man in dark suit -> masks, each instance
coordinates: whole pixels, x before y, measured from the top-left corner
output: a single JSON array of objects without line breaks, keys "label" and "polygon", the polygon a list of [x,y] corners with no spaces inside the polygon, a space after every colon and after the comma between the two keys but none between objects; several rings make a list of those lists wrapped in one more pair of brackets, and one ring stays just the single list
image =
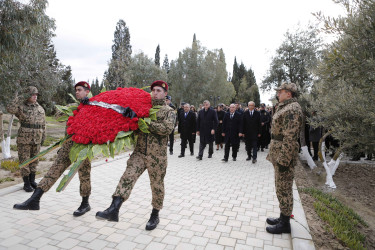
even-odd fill
[{"label": "man in dark suit", "polygon": [[193,140],[196,132],[196,116],[194,112],[190,110],[190,104],[186,103],[185,105],[184,103],[184,112],[180,112],[179,116],[179,129],[181,141],[181,152],[179,156],[178,157],[180,158],[185,156],[185,150],[187,143],[188,140],[189,142],[190,151],[191,155],[194,155],[194,144]]},{"label": "man in dark suit", "polygon": [[[174,136],[175,128],[174,130],[173,128],[173,130],[169,136],[169,145],[170,155],[173,155],[174,138]],[[171,100],[171,96],[167,95],[166,98],[166,104],[175,110],[176,110],[176,107],[172,104]]]},{"label": "man in dark suit", "polygon": [[236,161],[240,140],[240,131],[243,130],[239,128],[242,126],[242,118],[241,114],[236,111],[236,107],[235,104],[231,104],[230,107],[230,111],[225,114],[223,122],[223,131],[222,136],[226,137],[224,138],[225,143],[225,153],[224,157],[221,161],[227,162],[229,157],[230,148],[232,145],[232,153],[233,161]]},{"label": "man in dark suit", "polygon": [[252,159],[253,157],[252,163],[256,163],[257,159],[257,143],[258,139],[261,135],[261,125],[260,114],[259,112],[255,110],[255,104],[252,100],[248,104],[248,111],[244,112],[243,117],[243,122],[241,130],[241,133],[245,138],[246,149],[248,157],[246,160],[248,161]]},{"label": "man in dark suit", "polygon": [[217,112],[216,114],[215,110],[210,107],[210,103],[207,99],[203,103],[204,107],[203,109],[199,111],[198,115],[197,124],[197,133],[200,137],[200,141],[199,152],[197,159],[202,160],[204,150],[207,144],[209,144],[209,153],[208,158],[212,158],[213,150],[213,144],[215,132],[216,128],[217,130],[218,123]]}]

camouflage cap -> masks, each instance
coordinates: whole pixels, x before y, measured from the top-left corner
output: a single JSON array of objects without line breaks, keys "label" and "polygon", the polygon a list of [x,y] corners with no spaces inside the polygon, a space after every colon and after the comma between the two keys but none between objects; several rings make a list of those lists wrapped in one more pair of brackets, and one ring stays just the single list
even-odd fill
[{"label": "camouflage cap", "polygon": [[286,90],[290,91],[294,93],[297,93],[298,90],[296,84],[294,83],[287,83],[285,82],[282,84],[277,88],[275,88],[276,91],[283,90],[283,89]]},{"label": "camouflage cap", "polygon": [[38,94],[39,96],[38,89],[36,87],[32,86],[29,86],[25,88],[23,92],[24,92],[24,96],[26,97],[30,97],[34,94]]}]

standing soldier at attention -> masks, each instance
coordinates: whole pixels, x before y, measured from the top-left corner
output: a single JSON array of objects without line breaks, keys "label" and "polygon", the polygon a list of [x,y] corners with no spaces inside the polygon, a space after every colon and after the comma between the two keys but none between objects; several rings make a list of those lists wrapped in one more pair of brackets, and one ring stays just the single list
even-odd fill
[{"label": "standing soldier at attention", "polygon": [[280,87],[276,89],[279,102],[275,113],[273,116],[273,121],[271,131],[271,143],[267,159],[273,164],[275,172],[275,184],[277,197],[279,201],[280,213],[280,218],[267,218],[266,222],[271,225],[266,228],[266,231],[272,234],[291,233],[290,221],[290,217],[292,213],[293,205],[293,190],[292,190],[294,175],[294,170],[297,160],[299,148],[298,140],[302,123],[302,110],[296,98],[297,90],[297,86],[293,83],[283,83]]},{"label": "standing soldier at attention", "polygon": [[[7,108],[8,112],[15,115],[20,120],[20,127],[18,131],[17,143],[19,162],[21,163],[33,157],[39,153],[41,145],[45,138],[45,110],[38,104],[37,99],[39,94],[37,88],[32,86],[29,86],[24,89],[23,99],[19,100],[17,92],[14,99]],[[36,168],[38,164],[38,160],[34,162],[20,169],[20,170],[24,183],[23,189],[27,192],[32,192],[37,186],[35,180]]]},{"label": "standing soldier at attention", "polygon": [[[58,150],[57,157],[49,170],[42,179],[37,186],[33,194],[29,199],[24,202],[19,204],[15,204],[13,208],[21,210],[39,210],[40,208],[39,204],[41,196],[50,189],[67,168],[71,165],[71,162],[69,156],[70,151],[74,143],[72,140],[70,140],[63,143],[62,147]],[[91,193],[90,173],[91,169],[91,164],[88,158],[82,164],[78,171],[79,175],[80,183],[80,194],[82,197],[82,201],[80,207],[72,214],[75,216],[80,216],[91,210],[89,203],[89,197]],[[90,85],[86,82],[82,81],[75,84],[75,92],[77,100],[82,100],[88,97],[90,90]]]},{"label": "standing soldier at attention", "polygon": [[151,216],[146,226],[146,230],[151,230],[155,229],[159,222],[159,211],[163,208],[164,194],[164,178],[166,174],[167,162],[167,143],[168,137],[174,128],[176,115],[173,109],[165,103],[168,87],[167,83],[159,80],[152,83],[151,87],[152,95],[152,106],[162,106],[156,114],[158,120],[152,121],[149,125],[149,129],[150,133],[139,132],[137,141],[133,152],[128,160],[126,169],[118,184],[117,188],[112,196],[112,204],[106,210],[97,212],[96,218],[101,219],[105,219],[109,221],[119,221],[119,210],[123,202],[127,200],[136,182],[143,172],[147,169],[150,180],[152,195],[152,211]]}]

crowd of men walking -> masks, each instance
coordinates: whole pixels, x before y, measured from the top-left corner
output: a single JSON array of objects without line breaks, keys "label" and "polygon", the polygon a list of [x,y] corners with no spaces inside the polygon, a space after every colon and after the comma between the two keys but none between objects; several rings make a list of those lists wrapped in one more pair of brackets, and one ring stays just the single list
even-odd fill
[{"label": "crowd of men walking", "polygon": [[[241,140],[245,142],[245,149],[247,153],[247,161],[251,161],[255,164],[257,161],[257,151],[267,149],[271,139],[270,131],[271,125],[271,108],[262,103],[258,109],[253,101],[248,101],[248,105],[244,110],[239,103],[233,103],[228,106],[221,104],[214,108],[210,106],[210,102],[206,99],[196,113],[194,106],[187,103],[181,103],[180,107],[177,111],[177,124],[181,140],[181,149],[179,157],[185,157],[185,151],[189,143],[190,155],[194,155],[194,144],[196,140],[196,135],[199,135],[199,151],[197,157],[198,160],[202,160],[206,146],[208,145],[208,158],[212,158],[214,151],[214,142],[217,150],[224,148],[224,156],[222,161],[227,162],[229,158],[230,151],[232,148],[232,160],[236,161]],[[174,130],[169,141],[170,154],[173,154],[173,150]],[[171,97],[167,95],[167,104],[176,109],[171,103]]]}]

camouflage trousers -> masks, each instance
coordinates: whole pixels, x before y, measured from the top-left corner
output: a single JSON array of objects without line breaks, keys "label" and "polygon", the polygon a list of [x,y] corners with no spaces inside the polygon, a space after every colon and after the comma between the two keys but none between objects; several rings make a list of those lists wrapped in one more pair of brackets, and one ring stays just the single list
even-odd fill
[{"label": "camouflage trousers", "polygon": [[[19,162],[22,163],[38,154],[40,151],[40,144],[22,144],[18,143],[17,145]],[[38,164],[39,160],[37,160],[20,169],[20,174],[21,172],[22,177],[28,176],[32,173],[36,174],[36,168]]]},{"label": "camouflage trousers", "polygon": [[[71,164],[69,157],[69,152],[72,147],[74,142],[70,140],[70,141],[63,143],[62,147],[57,151],[57,157],[49,170],[38,184],[38,187],[42,189],[45,193],[50,189],[63,173]],[[90,181],[91,163],[87,158],[82,164],[78,171],[79,175],[80,183],[80,195],[83,197],[89,196],[91,193],[91,185]]]},{"label": "camouflage trousers", "polygon": [[165,193],[164,188],[164,178],[166,174],[167,162],[167,156],[166,156],[145,155],[139,152],[134,152],[130,157],[127,163],[127,167],[124,173],[119,182],[115,192],[114,192],[113,196],[121,196],[124,200],[124,201],[128,199],[133,188],[136,182],[143,172],[147,169],[150,180],[150,182],[152,193],[152,203],[153,208],[160,210],[163,206],[164,196]]},{"label": "camouflage trousers", "polygon": [[275,176],[275,180],[276,194],[279,201],[279,205],[280,211],[283,215],[288,216],[292,215],[293,205],[293,191],[292,186],[293,188],[294,170],[294,163],[292,163],[289,167],[285,168],[281,168],[275,164],[274,163]]}]

